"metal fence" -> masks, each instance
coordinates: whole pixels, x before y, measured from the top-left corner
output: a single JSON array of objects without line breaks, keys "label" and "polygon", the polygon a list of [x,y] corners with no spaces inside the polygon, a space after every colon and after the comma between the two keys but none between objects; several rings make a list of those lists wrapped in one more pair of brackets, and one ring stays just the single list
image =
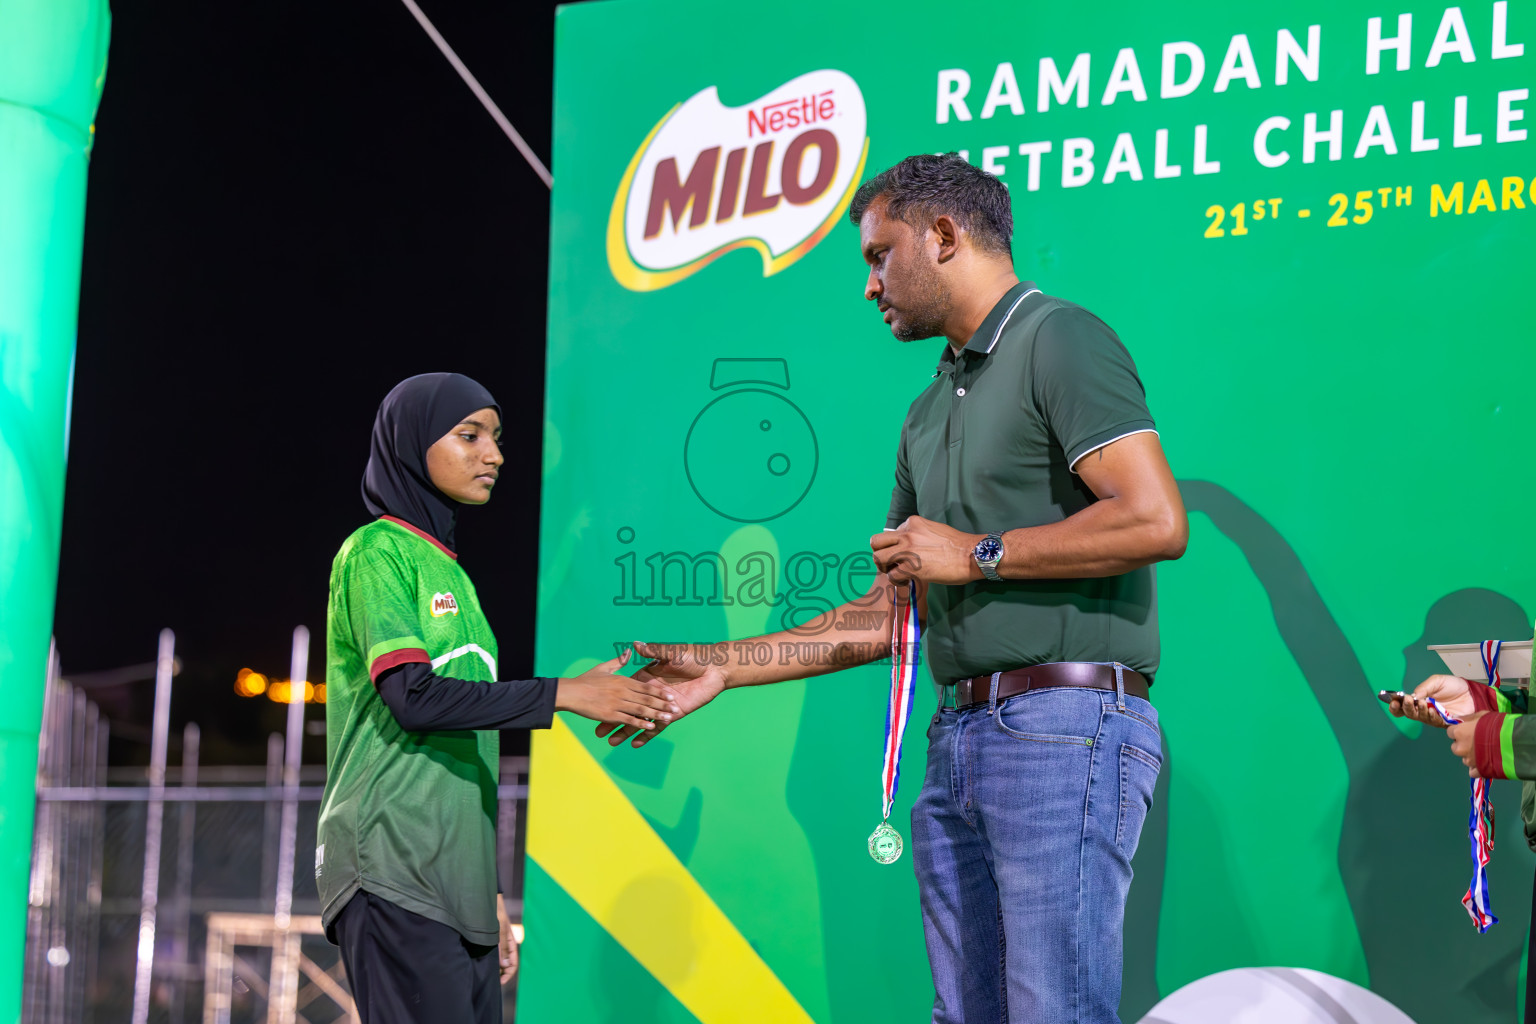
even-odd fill
[{"label": "metal fence", "polygon": [[[58,677],[56,657],[50,669],[41,737],[22,1014],[23,1024],[193,1024],[327,1024],[355,1019],[339,951],[320,933],[318,896],[305,852],[313,850],[325,766],[300,764],[285,778],[285,736],[271,735],[266,766],[200,766],[198,725],[185,727],[180,765],[157,767],[110,767],[106,757],[109,725],[83,691]],[[509,917],[520,922],[527,760],[507,757],[501,764],[498,846]],[[513,986],[506,987],[504,1017],[513,1020]]]}]

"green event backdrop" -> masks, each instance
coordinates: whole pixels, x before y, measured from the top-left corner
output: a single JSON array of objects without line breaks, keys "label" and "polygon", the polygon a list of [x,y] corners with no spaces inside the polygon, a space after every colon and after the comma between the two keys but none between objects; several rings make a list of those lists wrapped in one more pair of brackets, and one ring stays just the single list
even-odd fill
[{"label": "green event backdrop", "polygon": [[110,21],[107,0],[0,0],[0,699],[6,711],[0,723],[0,1021],[19,1018],[39,726],[53,615],[63,498],[68,406],[75,347],[86,180],[96,111],[104,80]]},{"label": "green event backdrop", "polygon": [[[678,280],[624,285],[615,267],[645,263],[644,243],[611,247],[609,217],[631,163],[669,111],[712,86],[737,126],[711,143],[708,119],[673,156],[679,184],[708,146],[748,145],[740,123],[757,101],[798,76],[830,69],[853,79],[867,115],[868,176],[912,153],[958,150],[998,171],[1013,193],[1018,274],[1101,315],[1133,353],[1191,516],[1188,554],[1158,569],[1164,658],[1154,689],[1167,755],[1127,914],[1124,1018],[1136,1021],[1159,997],[1215,972],[1250,966],[1310,967],[1373,989],[1419,1022],[1516,1020],[1533,866],[1520,830],[1517,784],[1497,783],[1498,845],[1490,875],[1499,926],[1478,937],[1458,901],[1468,882],[1465,774],[1441,735],[1391,721],[1373,692],[1416,683],[1440,665],[1425,644],[1530,637],[1536,590],[1528,551],[1536,251],[1536,151],[1528,87],[1536,69],[1536,2],[1387,6],[1344,0],[1265,4],[822,3],[813,8],[619,0],[566,7],[558,13],[548,372],[537,662],[542,674],[574,673],[626,641],[736,639],[806,620],[860,581],[856,556],[884,523],[899,425],[910,400],[929,382],[942,341],[896,343],[862,294],[866,271],[845,215],[801,257],[767,274],[759,251],[739,247]],[[878,776],[888,669],[875,665],[810,681],[729,693],[643,750],[610,750],[573,719],[587,751],[798,1002],[817,1022],[921,1019],[932,996],[910,857],[883,868],[863,848],[878,815]],[[668,890],[636,878],[628,893],[657,921],[648,938],[616,940],[601,911],[572,897],[531,839],[520,1011],[529,1021],[694,1021],[674,982],[656,980],[647,943],[686,949],[687,925],[667,919]],[[581,803],[540,806],[552,762],[536,737],[531,798],[536,830],[592,830]],[[922,776],[932,691],[923,689],[908,737],[897,813],[902,832]],[[1087,53],[1086,106],[1067,88],[1039,103],[1042,57],[1063,77]],[[759,426],[772,420],[794,470],[765,478]],[[661,238],[711,231],[681,199],[662,212]],[[1370,18],[1397,38],[1404,16],[1410,37],[1369,68]],[[1063,155],[1084,153],[1076,138],[1094,143],[1092,178],[1065,186]],[[774,605],[736,593],[767,563]],[[625,877],[627,848],[607,849],[603,870]],[[1305,134],[1328,129],[1340,110],[1337,152]],[[1032,189],[1026,144],[1048,142]],[[784,202],[739,232],[768,231]],[[734,603],[712,603],[717,568]],[[643,204],[651,163],[630,183]],[[839,117],[855,106],[839,84]]]}]

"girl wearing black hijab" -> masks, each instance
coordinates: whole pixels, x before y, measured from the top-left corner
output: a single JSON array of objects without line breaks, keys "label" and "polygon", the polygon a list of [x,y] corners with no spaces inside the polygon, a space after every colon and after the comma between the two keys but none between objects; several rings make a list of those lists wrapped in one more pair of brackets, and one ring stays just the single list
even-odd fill
[{"label": "girl wearing black hijab", "polygon": [[460,374],[436,373],[410,377],[392,390],[378,409],[362,490],[365,505],[376,518],[346,539],[332,566],[327,635],[327,780],[318,823],[316,874],[327,935],[340,946],[362,1024],[501,1022],[500,988],[516,971],[516,953],[497,886],[494,854],[500,728],[549,728],[555,710],[567,710],[596,720],[653,728],[679,713],[667,686],[613,674],[626,658],[612,659],[575,678],[498,681],[496,640],[481,611],[473,585],[457,561],[454,528],[459,505],[488,502],[501,466],[499,405],[481,385]]}]

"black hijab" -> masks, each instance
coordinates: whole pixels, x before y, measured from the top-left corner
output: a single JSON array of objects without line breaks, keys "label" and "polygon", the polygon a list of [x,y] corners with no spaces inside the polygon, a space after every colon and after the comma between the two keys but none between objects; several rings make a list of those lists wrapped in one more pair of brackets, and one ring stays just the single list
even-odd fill
[{"label": "black hijab", "polygon": [[463,419],[483,407],[501,408],[488,391],[475,380],[457,373],[428,373],[407,378],[390,391],[379,407],[372,432],[370,455],[361,485],[365,505],[374,516],[393,516],[432,535],[449,550],[454,550],[454,529],[459,503],[441,492],[430,480],[426,464],[426,451]]}]

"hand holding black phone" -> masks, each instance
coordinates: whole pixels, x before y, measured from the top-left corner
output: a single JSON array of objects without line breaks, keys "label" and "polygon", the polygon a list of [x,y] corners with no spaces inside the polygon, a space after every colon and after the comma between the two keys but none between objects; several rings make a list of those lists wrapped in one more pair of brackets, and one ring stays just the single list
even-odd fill
[{"label": "hand holding black phone", "polygon": [[1402,717],[1408,717],[1415,720],[1424,721],[1415,715],[1408,715],[1404,713],[1407,704],[1410,700],[1414,702],[1416,707],[1422,706],[1423,711],[1433,716],[1433,721],[1429,723],[1442,726],[1446,724],[1443,717],[1426,703],[1424,699],[1415,697],[1413,693],[1408,691],[1379,690],[1377,695],[1379,700],[1390,706],[1395,699],[1401,702],[1396,713]]}]

